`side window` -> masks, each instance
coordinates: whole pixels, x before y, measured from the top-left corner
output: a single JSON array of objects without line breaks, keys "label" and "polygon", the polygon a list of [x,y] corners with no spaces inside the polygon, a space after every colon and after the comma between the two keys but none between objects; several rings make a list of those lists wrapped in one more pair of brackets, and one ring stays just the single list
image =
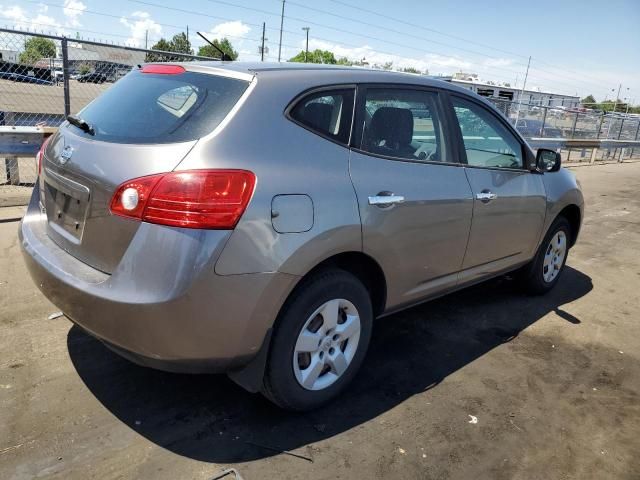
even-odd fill
[{"label": "side window", "polygon": [[341,89],[337,90],[315,92],[305,97],[296,104],[290,112],[291,117],[311,130],[345,144],[348,143],[353,109],[354,89]]},{"label": "side window", "polygon": [[369,88],[366,92],[364,120],[361,149],[372,153],[417,161],[432,161],[447,162],[442,126],[438,114],[438,99],[436,93],[419,90],[399,89]]},{"label": "side window", "polygon": [[522,168],[523,164],[522,146],[515,136],[508,131],[492,113],[472,103],[456,97],[452,97],[453,106],[459,123],[464,143],[468,165],[487,167]]}]

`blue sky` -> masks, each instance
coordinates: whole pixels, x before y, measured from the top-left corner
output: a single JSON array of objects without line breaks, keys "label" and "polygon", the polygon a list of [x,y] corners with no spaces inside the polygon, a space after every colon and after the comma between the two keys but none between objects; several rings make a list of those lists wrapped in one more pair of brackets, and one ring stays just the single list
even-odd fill
[{"label": "blue sky", "polygon": [[[478,73],[482,79],[522,86],[528,55],[533,57],[527,86],[569,94],[593,94],[600,100],[614,97],[620,82],[623,86],[620,96],[640,102],[640,0],[581,1],[543,0],[529,1],[465,0],[396,0],[392,2],[380,0],[288,0],[286,4],[283,40],[283,60],[304,48],[304,26],[310,27],[310,48],[330,49],[338,55],[380,64],[391,61],[396,68],[412,66],[433,74],[450,74],[457,71]],[[257,60],[262,21],[267,23],[268,61],[277,61],[281,0],[193,0],[187,1],[166,0],[0,0],[0,25],[49,31],[87,38],[143,46],[147,30],[150,45],[162,37],[170,37],[189,26],[191,40],[196,47],[202,43],[195,31],[207,32],[210,37],[227,36],[240,52],[240,60]]]}]

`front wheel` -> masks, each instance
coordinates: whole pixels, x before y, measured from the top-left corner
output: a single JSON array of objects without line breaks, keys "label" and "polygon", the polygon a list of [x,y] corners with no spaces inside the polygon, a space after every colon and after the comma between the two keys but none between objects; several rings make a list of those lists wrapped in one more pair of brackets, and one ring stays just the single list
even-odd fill
[{"label": "front wheel", "polygon": [[525,287],[529,293],[540,295],[545,293],[552,289],[558,281],[565,265],[571,240],[571,229],[568,221],[563,217],[558,217],[553,223],[540,246],[536,255],[529,265],[526,266],[523,271]]},{"label": "front wheel", "polygon": [[275,329],[265,374],[263,393],[266,397],[282,408],[300,411],[316,408],[336,397],[354,377],[363,361],[370,340],[373,318],[371,301],[367,290],[359,280],[348,272],[336,269],[325,271],[305,281],[286,304]]}]

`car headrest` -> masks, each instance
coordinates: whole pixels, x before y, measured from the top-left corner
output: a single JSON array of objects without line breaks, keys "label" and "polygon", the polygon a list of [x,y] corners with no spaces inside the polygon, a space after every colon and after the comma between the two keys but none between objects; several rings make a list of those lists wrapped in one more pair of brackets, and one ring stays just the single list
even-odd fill
[{"label": "car headrest", "polygon": [[331,130],[331,121],[333,109],[332,105],[320,103],[310,103],[305,106],[302,115],[303,117],[309,125],[318,129],[329,133]]},{"label": "car headrest", "polygon": [[377,141],[384,140],[386,144],[391,144],[406,145],[411,143],[413,135],[414,123],[413,115],[409,109],[393,107],[380,107],[375,112],[372,118],[371,127],[373,136]]}]

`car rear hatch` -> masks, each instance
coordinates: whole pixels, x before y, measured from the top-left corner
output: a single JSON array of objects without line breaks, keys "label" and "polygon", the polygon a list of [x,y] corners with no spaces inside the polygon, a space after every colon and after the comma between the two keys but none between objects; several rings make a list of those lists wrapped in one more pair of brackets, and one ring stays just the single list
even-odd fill
[{"label": "car rear hatch", "polygon": [[249,85],[248,81],[217,75],[186,71],[179,65],[148,65],[130,73],[76,115],[82,122],[65,123],[43,150],[42,169],[39,182],[41,205],[47,212],[47,232],[51,239],[71,255],[99,270],[110,274],[116,268],[138,228],[140,221],[112,214],[110,210],[111,201],[118,186],[130,179],[172,171],[183,160],[200,138],[213,131],[231,111]]}]

